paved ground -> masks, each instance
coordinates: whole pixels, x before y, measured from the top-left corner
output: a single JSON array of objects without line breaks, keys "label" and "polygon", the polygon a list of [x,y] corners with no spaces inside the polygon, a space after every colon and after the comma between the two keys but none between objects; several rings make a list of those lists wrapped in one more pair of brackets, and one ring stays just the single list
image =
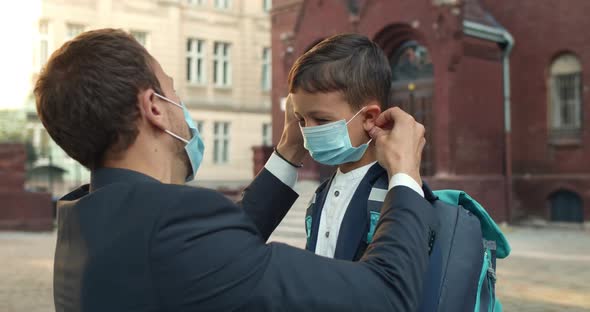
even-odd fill
[{"label": "paved ground", "polygon": [[[513,254],[507,259],[499,262],[499,279],[497,289],[500,297],[504,304],[504,311],[561,311],[590,311],[590,231],[522,228],[509,228],[507,233],[513,247]],[[0,312],[42,312],[53,311],[51,278],[52,262],[55,240],[55,233],[39,234],[15,233],[0,233]],[[271,239],[285,242],[298,246],[303,246],[305,238],[303,223],[306,205],[316,184],[307,182],[297,186],[303,197],[292,210]]]}]

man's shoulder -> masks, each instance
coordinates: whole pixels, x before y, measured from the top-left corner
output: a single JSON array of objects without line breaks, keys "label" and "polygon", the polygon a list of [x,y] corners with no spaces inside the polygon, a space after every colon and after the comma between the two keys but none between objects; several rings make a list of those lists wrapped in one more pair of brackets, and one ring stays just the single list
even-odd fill
[{"label": "man's shoulder", "polygon": [[167,199],[171,206],[184,206],[196,204],[215,203],[222,205],[233,204],[229,199],[220,192],[210,189],[183,185],[147,183],[139,183],[133,186],[141,194],[157,194],[157,195]]},{"label": "man's shoulder", "polygon": [[239,210],[234,202],[221,193],[211,189],[182,185],[146,183],[140,183],[135,186],[138,194],[143,194],[150,198],[159,197],[159,204],[160,208],[159,219],[195,218],[201,218],[214,216],[219,217],[225,216],[229,213],[234,213]]}]

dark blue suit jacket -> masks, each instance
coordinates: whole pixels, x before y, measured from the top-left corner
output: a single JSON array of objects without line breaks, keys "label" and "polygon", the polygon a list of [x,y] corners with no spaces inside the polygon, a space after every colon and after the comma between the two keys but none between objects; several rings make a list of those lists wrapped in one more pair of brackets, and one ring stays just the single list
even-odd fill
[{"label": "dark blue suit jacket", "polygon": [[264,169],[246,190],[242,201],[238,206],[219,193],[205,189],[165,184],[139,173],[121,169],[100,169],[93,172],[91,186],[85,186],[67,195],[60,201],[58,209],[58,234],[54,272],[54,298],[57,311],[337,311],[415,311],[422,289],[422,277],[428,265],[427,243],[431,232],[437,230],[438,222],[429,203],[407,187],[398,187],[390,191],[383,206],[381,219],[373,241],[361,261],[356,263],[319,257],[310,252],[278,243],[265,244],[267,239],[296,199],[296,193]]}]

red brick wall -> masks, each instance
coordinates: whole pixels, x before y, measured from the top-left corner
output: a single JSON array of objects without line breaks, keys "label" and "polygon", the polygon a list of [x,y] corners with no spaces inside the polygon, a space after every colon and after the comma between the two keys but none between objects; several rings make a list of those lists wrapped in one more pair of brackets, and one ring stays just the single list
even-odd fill
[{"label": "red brick wall", "polygon": [[32,193],[24,191],[25,173],[25,163],[26,157],[24,145],[20,144],[0,144],[0,230],[24,230],[45,231],[53,229],[53,213],[50,193]]},{"label": "red brick wall", "polygon": [[8,192],[0,191],[0,230],[20,230],[43,231],[48,231],[53,229],[53,212],[51,202],[51,195],[48,193],[31,193],[22,191],[18,192]]},{"label": "red brick wall", "polygon": [[23,189],[25,178],[25,168],[26,154],[24,145],[20,144],[0,144],[0,190],[9,191],[19,191]]},{"label": "red brick wall", "polygon": [[515,192],[518,196],[515,200],[515,207],[524,214],[537,216],[546,219],[550,219],[550,207],[549,196],[556,191],[561,190],[567,190],[579,194],[584,205],[584,220],[590,220],[590,184],[587,177],[572,175],[548,176],[546,175],[536,175],[534,176],[517,176],[514,180],[514,188]]},{"label": "red brick wall", "polygon": [[583,125],[588,125],[590,120],[590,95],[589,91],[590,71],[590,42],[587,31],[590,27],[590,20],[586,17],[590,9],[590,1],[584,0],[555,1],[549,0],[530,0],[508,1],[483,0],[486,6],[495,16],[497,20],[509,30],[514,37],[516,44],[511,59],[511,70],[513,129],[513,159],[515,176],[515,186],[516,204],[530,214],[548,217],[548,198],[554,191],[563,188],[576,192],[581,196],[585,204],[585,218],[590,221],[590,129],[583,126],[582,145],[570,147],[558,147],[550,144],[548,134],[548,87],[547,82],[549,66],[554,58],[562,52],[572,52],[578,56],[583,65],[583,102]]},{"label": "red brick wall", "polygon": [[[464,38],[464,55],[458,64],[451,90],[451,127],[449,128],[451,140],[452,160],[452,173],[459,175],[486,175],[493,174],[500,175],[504,174],[504,123],[502,77],[502,66],[500,58],[500,49],[494,44],[470,38]],[[486,59],[487,55],[498,55],[494,58],[490,57]],[[438,131],[438,127],[432,131]]]},{"label": "red brick wall", "polygon": [[556,148],[548,144],[548,101],[547,74],[551,62],[560,52],[571,51],[579,57],[584,67],[584,125],[590,120],[590,96],[588,92],[590,77],[590,41],[586,30],[590,29],[590,19],[586,16],[590,9],[590,1],[584,0],[555,1],[549,0],[535,0],[503,1],[485,0],[486,7],[496,16],[497,20],[507,28],[515,38],[516,44],[511,60],[512,97],[513,105],[513,138],[515,142],[513,153],[515,173],[590,173],[590,135],[590,129],[584,128],[582,145],[575,148]]},{"label": "red brick wall", "polygon": [[475,176],[458,176],[426,178],[426,181],[432,189],[436,190],[445,189],[450,189],[463,190],[480,203],[489,213],[496,222],[506,221],[506,201],[504,189],[505,189],[505,180],[503,176],[495,175],[479,175]]}]

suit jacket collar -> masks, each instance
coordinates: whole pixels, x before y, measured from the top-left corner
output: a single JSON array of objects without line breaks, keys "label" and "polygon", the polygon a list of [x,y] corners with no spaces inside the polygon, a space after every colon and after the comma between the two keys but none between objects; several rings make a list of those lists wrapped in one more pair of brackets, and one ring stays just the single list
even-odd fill
[{"label": "suit jacket collar", "polygon": [[91,173],[90,190],[91,192],[111,184],[123,182],[126,183],[151,182],[160,183],[159,181],[149,176],[139,172],[131,170],[118,168],[102,168],[95,170]]},{"label": "suit jacket collar", "polygon": [[114,183],[127,182],[125,183],[144,182],[150,182],[161,183],[157,180],[144,174],[132,170],[117,168],[100,168],[91,172],[91,179],[90,184],[86,184],[81,186],[75,190],[62,197],[59,201],[73,201],[101,188]]}]

